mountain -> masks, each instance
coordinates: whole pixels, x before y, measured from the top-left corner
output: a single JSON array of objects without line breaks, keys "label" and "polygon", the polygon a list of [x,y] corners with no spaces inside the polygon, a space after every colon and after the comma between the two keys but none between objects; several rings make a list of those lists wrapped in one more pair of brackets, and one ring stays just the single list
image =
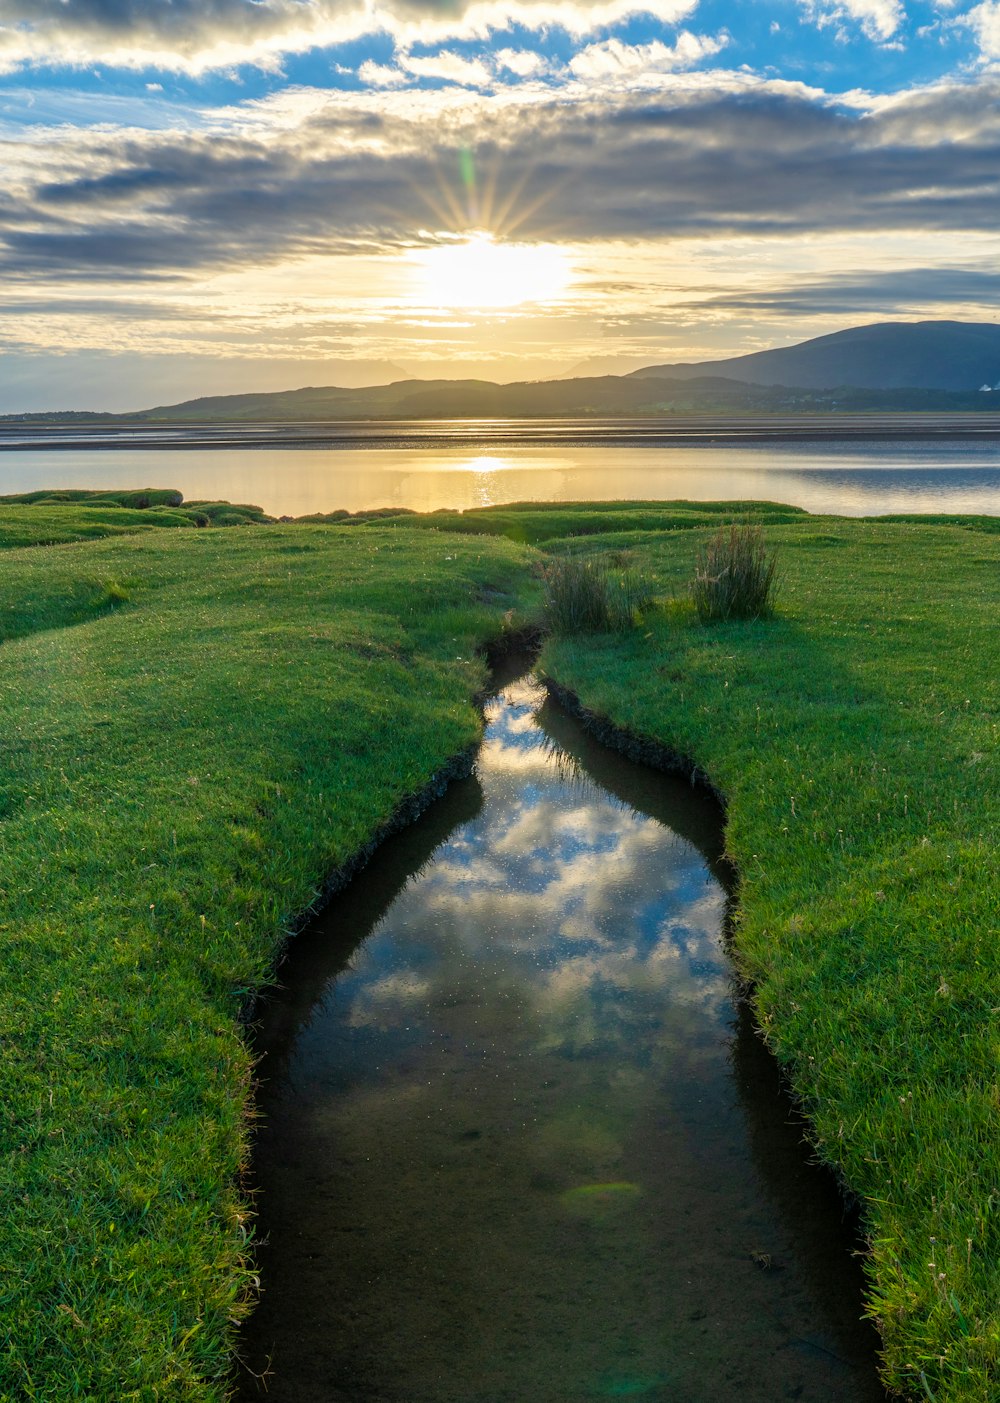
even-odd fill
[{"label": "mountain", "polygon": [[625,376],[650,368],[650,357],[624,356],[610,354],[602,356],[592,356],[578,362],[556,375],[551,375],[545,378],[563,380],[575,378],[592,378],[612,375],[617,376]]},{"label": "mountain", "polygon": [[[496,355],[487,359],[461,358],[447,361],[422,357],[418,360],[406,361],[402,370],[390,379],[455,380],[474,380],[502,384],[517,382],[558,379],[577,374],[623,373],[623,369],[633,369],[646,362],[636,361],[630,365],[613,369],[577,371],[568,368],[567,362],[556,358],[519,355]],[[386,383],[381,378],[367,383]],[[359,381],[341,383],[359,384]]]},{"label": "mountain", "polygon": [[405,381],[353,391],[339,387],[312,387],[290,392],[205,398],[116,418],[118,423],[315,423],[355,420],[504,419],[655,417],[682,414],[787,414],[848,411],[951,412],[1000,408],[1000,396],[977,391],[845,389],[817,390],[758,385],[716,376],[681,379],[603,376],[595,378],[499,385],[485,381]]},{"label": "mountain", "polygon": [[362,420],[626,417],[655,417],[682,414],[788,414],[838,412],[952,412],[1000,410],[1000,393],[981,393],[983,386],[1000,385],[1000,327],[989,323],[923,322],[882,324],[846,330],[788,347],[703,364],[650,366],[624,376],[606,375],[501,384],[479,379],[405,379],[353,388],[342,385],[202,397],[127,415],[32,414],[0,416],[7,423],[79,422],[208,424],[213,423],[312,423]]},{"label": "mountain", "polygon": [[903,388],[969,391],[1000,382],[1000,324],[927,321],[914,323],[883,323],[849,329],[782,348],[714,361],[649,366],[633,372],[633,377],[683,379],[717,376],[752,384],[793,386],[802,389],[830,389],[842,386],[872,389],[899,389]]}]

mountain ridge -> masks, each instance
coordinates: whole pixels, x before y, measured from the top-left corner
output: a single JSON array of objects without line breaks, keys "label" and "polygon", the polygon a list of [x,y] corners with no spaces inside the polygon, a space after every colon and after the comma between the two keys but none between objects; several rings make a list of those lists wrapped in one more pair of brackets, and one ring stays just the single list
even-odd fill
[{"label": "mountain ridge", "polygon": [[365,387],[307,386],[295,390],[207,396],[121,415],[85,411],[1,416],[1,423],[182,424],[449,418],[656,417],[687,413],[783,413],[970,411],[1000,408],[1000,326],[993,323],[927,322],[881,323],[851,328],[792,345],[711,362],[663,364],[624,374],[501,383],[483,380],[406,379]]},{"label": "mountain ridge", "polygon": [[964,391],[978,390],[983,382],[995,386],[1000,380],[1000,324],[950,321],[876,323],[842,330],[788,346],[711,361],[657,364],[633,371],[628,378],[692,379],[714,374],[745,383],[828,390],[843,386],[871,389],[924,389]]}]

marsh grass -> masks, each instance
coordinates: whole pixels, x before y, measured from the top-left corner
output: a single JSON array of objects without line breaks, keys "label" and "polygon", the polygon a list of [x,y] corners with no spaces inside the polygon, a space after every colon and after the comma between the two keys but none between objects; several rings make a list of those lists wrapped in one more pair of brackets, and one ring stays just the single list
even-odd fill
[{"label": "marsh grass", "polygon": [[267,979],[286,933],[317,898],[328,875],[359,852],[401,803],[478,736],[479,718],[470,698],[485,682],[477,647],[497,634],[517,594],[532,595],[529,553],[501,538],[441,540],[435,533],[276,526],[254,531],[164,530],[107,540],[3,552],[0,576],[0,731],[5,739],[0,811],[0,1390],[2,1403],[176,1399],[217,1403],[227,1396],[232,1333],[252,1294],[251,1219],[237,1185],[247,1154],[251,1064],[238,1024],[247,996]]},{"label": "marsh grass", "polygon": [[32,545],[53,545],[120,535],[139,535],[168,528],[223,527],[267,524],[271,521],[258,506],[215,502],[183,502],[182,493],[172,489],[146,489],[116,492],[78,490],[41,490],[31,493],[0,496],[0,550]]},{"label": "marsh grass", "polygon": [[690,591],[699,617],[703,622],[768,618],[772,614],[776,575],[776,557],[767,548],[762,528],[753,523],[731,523],[720,527],[698,552]]},{"label": "marsh grass", "polygon": [[526,544],[549,545],[556,541],[585,543],[586,538],[624,533],[699,530],[732,518],[734,514],[751,517],[760,523],[801,521],[810,519],[803,509],[770,502],[643,502],[617,501],[546,504],[516,503],[457,511],[444,509],[421,515],[397,513],[393,508],[377,513],[357,513],[352,520],[363,524],[364,519],[396,514],[399,524],[419,529],[469,534],[498,534]]},{"label": "marsh grass", "polygon": [[[1000,539],[992,522],[981,533],[960,525],[807,518],[800,524],[768,525],[768,541],[782,552],[782,613],[770,624],[724,621],[709,629],[657,610],[640,632],[547,641],[541,667],[594,711],[689,758],[726,795],[726,846],[741,875],[732,950],[751,991],[757,1018],[809,1116],[815,1146],[861,1203],[871,1247],[866,1307],[883,1333],[886,1379],[892,1390],[942,1403],[996,1403],[1000,1364],[1000,1119],[996,1091],[997,1013],[1000,997],[996,894],[1000,887],[1000,631]],[[636,538],[635,561],[661,596],[684,591],[691,557],[684,537]]]},{"label": "marsh grass", "polygon": [[642,611],[650,605],[651,597],[644,581],[632,568],[604,557],[585,558],[569,555],[554,560],[544,568],[544,621],[548,629],[559,634],[614,632],[633,627]]}]

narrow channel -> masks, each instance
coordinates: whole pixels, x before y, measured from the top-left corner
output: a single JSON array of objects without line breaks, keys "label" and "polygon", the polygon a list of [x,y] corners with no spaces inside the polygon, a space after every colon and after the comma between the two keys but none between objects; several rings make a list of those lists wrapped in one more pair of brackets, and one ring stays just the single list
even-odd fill
[{"label": "narrow channel", "polygon": [[860,1319],[862,1280],[850,1227],[831,1179],[812,1164],[774,1066],[738,1000],[723,941],[727,899],[720,863],[721,815],[711,796],[605,750],[529,676],[509,682],[491,702],[476,770],[384,848],[296,942],[259,1024],[260,1123],[253,1168],[259,1195],[263,1299],[242,1333],[240,1398],[293,1403],[581,1403],[617,1397],[676,1403],[880,1401],[874,1329]]}]

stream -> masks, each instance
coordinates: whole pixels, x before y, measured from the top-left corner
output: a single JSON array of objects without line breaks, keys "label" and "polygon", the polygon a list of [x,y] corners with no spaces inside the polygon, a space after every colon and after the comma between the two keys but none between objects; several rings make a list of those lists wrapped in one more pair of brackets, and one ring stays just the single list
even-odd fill
[{"label": "stream", "polygon": [[253,1176],[258,1189],[262,1300],[242,1332],[240,1399],[281,1403],[576,1403],[625,1398],[674,1403],[884,1400],[876,1372],[876,1332],[860,1318],[862,1281],[855,1232],[829,1175],[811,1163],[800,1124],[737,991],[725,949],[726,873],[719,861],[723,817],[714,799],[688,782],[632,763],[595,742],[529,675],[510,680],[488,705],[486,734],[473,777],[458,782],[412,826],[392,839],[293,944],[255,1036],[261,1082]]}]

